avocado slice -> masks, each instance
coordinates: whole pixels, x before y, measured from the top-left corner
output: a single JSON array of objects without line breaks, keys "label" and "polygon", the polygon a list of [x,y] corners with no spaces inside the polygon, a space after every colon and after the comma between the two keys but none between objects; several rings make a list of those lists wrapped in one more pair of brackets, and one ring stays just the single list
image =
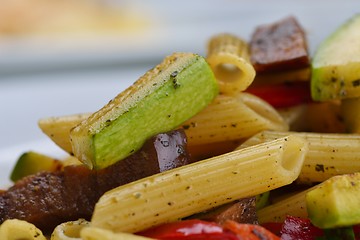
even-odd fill
[{"label": "avocado slice", "polygon": [[10,178],[13,182],[15,182],[26,176],[34,174],[41,171],[54,171],[58,169],[61,169],[63,165],[61,161],[55,159],[45,155],[33,151],[29,151],[22,154],[17,161],[11,173]]},{"label": "avocado slice", "polygon": [[162,63],[149,71],[131,86],[117,96],[105,106],[71,130],[70,137],[74,155],[90,168],[101,169],[125,158],[141,148],[145,141],[156,134],[172,130],[207,106],[218,94],[218,84],[210,67],[202,56],[191,53],[176,53],[165,58]]},{"label": "avocado slice", "polygon": [[351,226],[360,223],[360,173],[352,173],[354,174],[339,175],[331,178],[318,185],[314,190],[309,191],[306,195],[306,204],[309,217],[312,223],[316,226],[323,229]]},{"label": "avocado slice", "polygon": [[334,99],[340,99],[351,98],[360,96],[360,14],[357,14],[341,26],[323,42],[321,43],[314,56],[312,63],[312,69],[311,88],[312,98],[316,101],[324,101]]}]

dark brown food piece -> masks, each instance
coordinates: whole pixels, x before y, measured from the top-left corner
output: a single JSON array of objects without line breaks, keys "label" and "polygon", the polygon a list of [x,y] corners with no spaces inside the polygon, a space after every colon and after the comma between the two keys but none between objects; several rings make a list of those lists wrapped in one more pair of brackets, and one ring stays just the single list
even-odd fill
[{"label": "dark brown food piece", "polygon": [[256,197],[251,197],[249,198],[244,198],[231,203],[226,204],[206,212],[200,213],[193,216],[190,218],[194,218],[215,222],[223,226],[226,220],[232,220],[241,223],[258,224],[258,221],[256,213]]},{"label": "dark brown food piece", "polygon": [[250,43],[250,59],[257,73],[271,72],[298,69],[309,66],[310,62],[305,33],[295,18],[290,16],[272,24],[259,26],[256,29],[252,36]]},{"label": "dark brown food piece", "polygon": [[66,166],[63,171],[47,172],[41,172],[37,174],[23,178],[5,192],[0,192],[0,224],[7,219],[15,218],[25,220],[34,224],[44,232],[51,232],[55,226],[63,222],[75,220],[81,218],[90,219],[95,205],[102,194],[109,190],[121,185],[158,173],[170,169],[185,165],[189,163],[190,159],[187,152],[186,139],[185,135],[183,131],[174,131],[167,133],[158,135],[147,141],[141,150],[109,167],[98,171],[90,170],[84,166]]}]

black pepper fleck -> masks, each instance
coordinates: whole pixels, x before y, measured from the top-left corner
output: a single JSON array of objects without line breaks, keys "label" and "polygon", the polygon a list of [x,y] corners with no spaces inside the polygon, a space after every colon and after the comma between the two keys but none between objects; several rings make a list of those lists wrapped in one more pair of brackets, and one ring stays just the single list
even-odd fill
[{"label": "black pepper fleck", "polygon": [[353,88],[354,87],[356,87],[360,86],[360,79],[359,79],[352,81]]},{"label": "black pepper fleck", "polygon": [[324,172],[325,171],[324,167],[325,166],[321,164],[317,164],[315,167],[315,170],[318,172]]}]

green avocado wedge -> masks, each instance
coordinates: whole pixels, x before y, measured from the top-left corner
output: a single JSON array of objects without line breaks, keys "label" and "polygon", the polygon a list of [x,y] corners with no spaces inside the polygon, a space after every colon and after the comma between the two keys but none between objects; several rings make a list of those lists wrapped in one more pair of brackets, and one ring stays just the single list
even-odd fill
[{"label": "green avocado wedge", "polygon": [[339,175],[331,178],[318,185],[314,190],[309,191],[306,195],[306,204],[309,217],[312,223],[316,226],[324,229],[351,226],[356,224],[360,224],[360,173],[352,173],[354,174]]},{"label": "green avocado wedge", "polygon": [[323,101],[335,99],[340,99],[351,98],[360,96],[360,14],[357,14],[341,26],[324,41],[320,45],[315,54],[312,63],[311,91],[313,100],[318,101]]},{"label": "green avocado wedge", "polygon": [[162,63],[150,70],[132,85],[117,96],[101,109],[72,129],[70,133],[70,138],[74,154],[77,158],[90,168],[101,169],[127,157],[139,149],[147,139],[159,133],[173,130],[186,120],[198,113],[210,103],[218,94],[218,84],[210,67],[202,56],[191,53],[176,53],[165,58]]}]

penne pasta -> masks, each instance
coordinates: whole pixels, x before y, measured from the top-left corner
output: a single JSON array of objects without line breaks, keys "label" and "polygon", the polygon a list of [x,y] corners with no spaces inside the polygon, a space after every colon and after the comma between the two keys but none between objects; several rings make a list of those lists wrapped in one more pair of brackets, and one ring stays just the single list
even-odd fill
[{"label": "penne pasta", "polygon": [[80,240],[82,239],[80,235],[81,230],[84,228],[89,226],[90,224],[89,222],[83,219],[80,219],[76,221],[66,222],[59,225],[55,228],[51,236],[51,240]]},{"label": "penne pasta", "polygon": [[219,83],[220,92],[224,94],[234,94],[244,90],[253,82],[255,75],[255,71],[250,62],[249,51],[247,43],[243,40],[231,34],[219,34],[211,38],[208,44],[207,61],[210,65]]},{"label": "penne pasta", "polygon": [[305,190],[283,199],[277,202],[263,208],[257,211],[258,220],[260,224],[264,223],[277,222],[284,222],[287,215],[302,218],[307,218],[308,216],[306,205],[306,193],[310,191],[312,188]]},{"label": "penne pasta", "polygon": [[242,140],[233,140],[231,141],[225,141],[206,144],[196,145],[187,145],[187,149],[190,154],[191,158],[195,161],[201,160],[204,159],[223,154],[227,153],[234,150],[235,149],[244,141]]},{"label": "penne pasta", "polygon": [[346,99],[342,100],[341,107],[341,115],[344,120],[346,128],[347,131],[353,133],[360,133],[360,107],[359,109],[360,103],[360,98],[348,98],[350,99]]},{"label": "penne pasta", "polygon": [[181,125],[187,136],[189,146],[234,140],[244,139],[264,130],[275,130],[284,131],[288,130],[288,125],[273,107],[266,102],[252,94],[246,93],[239,93],[232,96],[220,95],[205,109]]},{"label": "penne pasta", "polygon": [[296,179],[303,163],[303,159],[307,151],[307,142],[298,137],[290,136],[252,147],[235,151],[151,176],[114,189],[104,194],[96,205],[91,222],[93,226],[107,229],[117,232],[137,232],[162,223],[175,221],[187,216],[242,198],[256,195],[291,183]]},{"label": "penne pasta", "polygon": [[243,143],[239,148],[244,148],[283,137],[289,135],[289,134],[305,138],[309,143],[309,150],[306,156],[305,161],[297,182],[302,183],[322,182],[333,176],[341,174],[352,173],[360,170],[360,135],[354,134],[335,134],[313,133],[287,132],[265,131],[254,136]]},{"label": "penne pasta", "polygon": [[81,230],[81,239],[84,240],[97,240],[101,239],[102,240],[150,240],[153,238],[149,238],[141,236],[128,233],[115,233],[109,230],[99,228],[91,227],[87,227]]},{"label": "penne pasta", "polygon": [[83,113],[85,114],[78,114],[59,117],[51,117],[38,120],[38,125],[43,132],[55,143],[61,148],[67,152],[72,154],[72,148],[70,140],[70,130],[82,121],[90,116],[90,114]]},{"label": "penne pasta", "polygon": [[289,126],[289,130],[294,131],[303,131],[307,129],[308,129],[307,123],[308,122],[303,119],[307,116],[308,104],[302,104],[300,105],[283,108],[278,108],[276,109],[278,112]]},{"label": "penne pasta", "polygon": [[22,220],[14,219],[9,219],[11,220],[7,220],[0,225],[0,239],[3,240],[46,240],[46,239],[41,230],[39,229],[34,225],[28,222]]}]

